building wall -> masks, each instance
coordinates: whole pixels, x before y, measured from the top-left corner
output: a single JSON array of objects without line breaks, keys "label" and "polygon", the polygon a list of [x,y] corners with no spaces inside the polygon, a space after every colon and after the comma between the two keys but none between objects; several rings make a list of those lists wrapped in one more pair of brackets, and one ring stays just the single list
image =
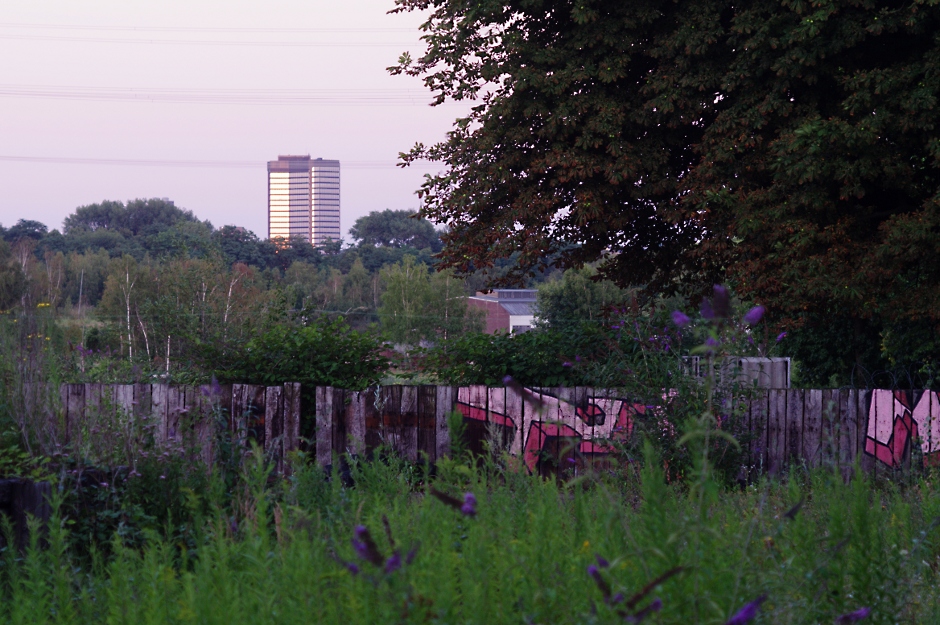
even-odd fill
[{"label": "building wall", "polygon": [[341,240],[340,217],[340,164],[338,160],[330,160],[316,159],[311,162],[312,232],[312,241],[314,245],[320,245],[328,239],[335,241]]},{"label": "building wall", "polygon": [[468,306],[485,312],[485,332],[493,335],[496,331],[509,332],[510,328],[510,316],[506,310],[496,301],[486,300],[474,298],[468,298]]}]

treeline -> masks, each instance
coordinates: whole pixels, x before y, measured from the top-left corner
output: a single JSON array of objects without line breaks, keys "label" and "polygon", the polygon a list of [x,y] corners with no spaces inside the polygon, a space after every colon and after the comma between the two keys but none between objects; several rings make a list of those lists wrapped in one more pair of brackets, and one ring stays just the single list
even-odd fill
[{"label": "treeline", "polygon": [[55,321],[26,335],[57,336],[65,378],[103,381],[160,376],[180,381],[216,375],[247,381],[296,371],[299,362],[311,361],[309,350],[335,354],[337,363],[303,372],[304,380],[352,386],[376,375],[380,352],[393,356],[386,346],[398,345],[403,352],[481,329],[481,319],[468,311],[465,295],[482,285],[483,277],[468,281],[434,269],[433,253],[440,250],[440,233],[426,220],[415,219],[406,211],[380,211],[359,219],[351,230],[355,243],[330,242],[316,248],[300,238],[273,243],[235,225],[217,229],[167,200],[154,199],[105,203],[81,207],[66,219],[61,232],[36,221],[21,220],[9,228],[0,227],[0,310],[46,316]]}]

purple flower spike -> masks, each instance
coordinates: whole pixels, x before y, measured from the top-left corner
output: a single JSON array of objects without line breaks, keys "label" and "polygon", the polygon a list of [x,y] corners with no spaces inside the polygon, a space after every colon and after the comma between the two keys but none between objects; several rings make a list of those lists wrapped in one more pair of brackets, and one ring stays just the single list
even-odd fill
[{"label": "purple flower spike", "polygon": [[663,604],[661,598],[656,598],[645,608],[626,618],[628,623],[641,623],[646,617],[655,612],[659,612],[662,608]]},{"label": "purple flower spike", "polygon": [[572,363],[567,361],[566,361],[562,363],[562,366],[567,368],[572,366]]},{"label": "purple flower spike", "polygon": [[871,609],[868,607],[864,607],[855,611],[840,616],[836,619],[836,623],[839,625],[858,622],[866,618],[870,613]]},{"label": "purple flower spike", "polygon": [[776,338],[776,342],[778,343],[782,341],[787,335],[787,333],[785,332],[781,332]]},{"label": "purple flower spike", "polygon": [[743,625],[754,619],[761,604],[767,599],[767,595],[762,595],[753,601],[747,604],[727,621],[725,625]]},{"label": "purple flower spike", "polygon": [[608,583],[604,579],[599,570],[598,567],[592,564],[587,567],[587,574],[593,579],[600,590],[605,600],[605,602],[610,600],[611,593],[611,589]]},{"label": "purple flower spike", "polygon": [[384,570],[387,575],[401,568],[402,563],[401,558],[398,552],[396,551],[389,557],[385,564],[385,568]]},{"label": "purple flower spike", "polygon": [[369,554],[367,545],[359,540],[353,539],[352,541],[352,545],[357,554],[361,559],[365,560],[369,560]]},{"label": "purple flower spike", "polygon": [[473,493],[467,492],[464,497],[464,502],[461,508],[462,513],[467,516],[475,516],[476,510],[477,501]]},{"label": "purple flower spike", "polygon": [[345,565],[348,571],[353,575],[357,575],[360,573],[360,569],[357,564],[348,561]]},{"label": "purple flower spike", "polygon": [[513,380],[512,376],[508,375],[505,375],[503,379],[503,384],[505,385],[509,385]]},{"label": "purple flower spike", "polygon": [[597,562],[597,566],[601,568],[607,568],[610,566],[608,561],[600,555],[595,553],[595,557]]},{"label": "purple flower spike", "polygon": [[354,530],[354,536],[351,542],[354,549],[359,557],[364,560],[368,561],[377,566],[383,566],[384,558],[379,551],[366,526],[358,525]]},{"label": "purple flower spike", "polygon": [[744,323],[750,326],[756,325],[760,320],[763,316],[766,310],[764,306],[756,306],[748,311],[743,318]]},{"label": "purple flower spike", "polygon": [[671,317],[674,324],[679,327],[684,327],[688,325],[692,320],[684,313],[678,310],[672,311]]}]

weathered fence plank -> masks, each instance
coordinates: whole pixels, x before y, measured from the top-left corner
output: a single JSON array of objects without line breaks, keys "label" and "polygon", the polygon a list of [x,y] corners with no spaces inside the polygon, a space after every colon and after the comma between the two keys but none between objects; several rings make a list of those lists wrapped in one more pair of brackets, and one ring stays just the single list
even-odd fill
[{"label": "weathered fence plank", "polygon": [[435,450],[436,460],[450,455],[450,448],[451,442],[448,421],[450,413],[454,411],[457,399],[457,395],[456,388],[451,386],[436,386],[435,416]]},{"label": "weathered fence plank", "polygon": [[804,392],[803,419],[801,435],[802,439],[802,457],[808,466],[817,467],[821,465],[822,455],[822,423],[823,419],[822,390],[807,390]]}]

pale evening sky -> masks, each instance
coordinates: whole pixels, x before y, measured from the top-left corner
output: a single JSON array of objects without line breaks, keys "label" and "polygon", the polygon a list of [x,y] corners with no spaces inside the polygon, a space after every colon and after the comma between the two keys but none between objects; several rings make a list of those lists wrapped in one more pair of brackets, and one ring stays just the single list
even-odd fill
[{"label": "pale evening sky", "polygon": [[415,192],[430,167],[396,169],[397,154],[419,141],[430,144],[442,139],[454,120],[468,109],[460,103],[429,108],[430,95],[416,78],[390,76],[386,70],[404,50],[420,53],[420,14],[387,15],[393,0],[253,0],[53,0],[0,3],[0,223],[8,227],[21,218],[38,220],[55,229],[76,207],[105,200],[167,197],[217,226],[241,225],[266,238],[266,161],[286,153],[341,160],[342,231],[345,237],[355,219],[373,210],[418,208]]}]

